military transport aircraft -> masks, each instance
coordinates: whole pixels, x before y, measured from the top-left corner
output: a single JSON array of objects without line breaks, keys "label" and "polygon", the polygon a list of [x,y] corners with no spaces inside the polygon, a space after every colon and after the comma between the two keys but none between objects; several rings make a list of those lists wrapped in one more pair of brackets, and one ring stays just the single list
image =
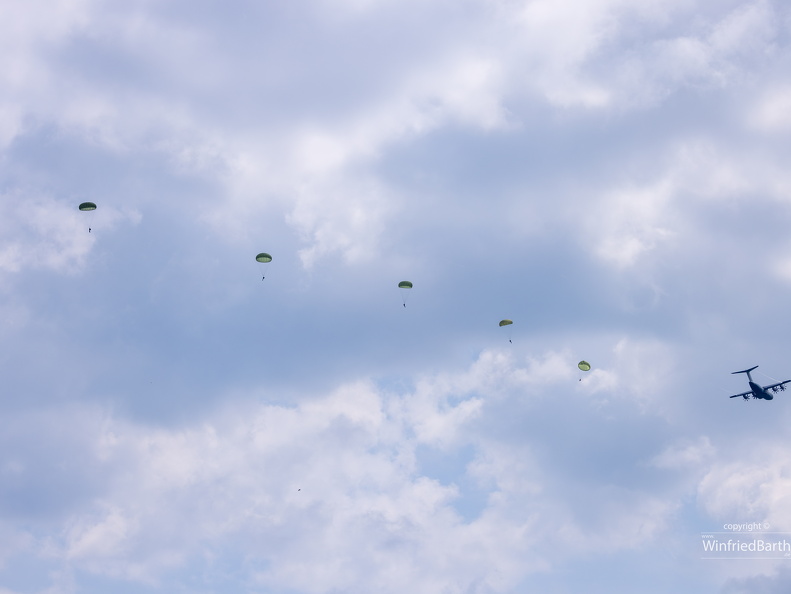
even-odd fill
[{"label": "military transport aircraft", "polygon": [[746,392],[730,396],[730,398],[743,397],[745,401],[751,398],[758,399],[773,400],[773,393],[786,390],[785,385],[791,381],[791,380],[787,380],[762,387],[754,382],[751,377],[750,372],[757,368],[758,366],[751,367],[753,368],[735,372],[732,372],[732,374],[746,373],[748,377],[748,382],[751,390]]}]

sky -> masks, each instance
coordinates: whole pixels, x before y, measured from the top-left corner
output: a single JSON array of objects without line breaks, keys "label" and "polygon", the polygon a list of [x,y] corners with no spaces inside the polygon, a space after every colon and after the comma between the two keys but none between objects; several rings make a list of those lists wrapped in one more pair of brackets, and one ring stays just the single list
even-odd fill
[{"label": "sky", "polygon": [[[780,0],[281,0],[264,2],[201,0],[5,0],[0,21],[0,594],[188,593],[307,594],[522,594],[615,593],[776,594],[791,589],[791,557],[745,550],[707,554],[703,542],[791,542],[791,391],[767,402],[727,398],[747,389],[746,376],[730,374],[759,364],[752,377],[763,385],[791,378],[787,338],[791,330],[791,7]],[[98,204],[92,213],[77,210],[84,200]],[[255,262],[258,252],[271,253],[272,263]]]}]

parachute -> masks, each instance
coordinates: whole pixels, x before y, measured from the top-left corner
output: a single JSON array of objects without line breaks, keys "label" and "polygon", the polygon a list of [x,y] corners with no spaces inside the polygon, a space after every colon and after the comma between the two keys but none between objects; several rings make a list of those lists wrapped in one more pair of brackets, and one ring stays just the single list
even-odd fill
[{"label": "parachute", "polygon": [[411,290],[413,287],[413,283],[409,281],[402,281],[398,283],[398,288],[401,289],[403,306],[406,307],[406,302],[408,295],[408,290]]},{"label": "parachute", "polygon": [[[509,319],[504,319],[499,322],[499,326],[502,327],[509,326],[513,324],[513,321]],[[509,327],[507,334],[509,339],[509,343],[512,343],[511,336],[511,330]]]},{"label": "parachute", "polygon": [[[84,202],[78,205],[78,209],[83,212],[88,212],[96,210],[97,206],[94,202]],[[91,232],[91,228],[89,225],[89,233]],[[90,221],[90,216],[89,219]]]},{"label": "parachute", "polygon": [[[272,261],[272,257],[270,254],[261,252],[263,253],[259,253],[256,257],[256,261],[260,263],[268,263]],[[262,282],[265,278],[265,275],[263,276],[262,277]]]}]

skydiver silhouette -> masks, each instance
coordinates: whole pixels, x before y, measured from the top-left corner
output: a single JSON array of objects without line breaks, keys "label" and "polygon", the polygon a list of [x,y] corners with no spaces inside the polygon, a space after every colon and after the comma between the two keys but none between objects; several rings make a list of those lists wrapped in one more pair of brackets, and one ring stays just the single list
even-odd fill
[{"label": "skydiver silhouette", "polygon": [[91,228],[89,226],[89,234],[91,232]]}]

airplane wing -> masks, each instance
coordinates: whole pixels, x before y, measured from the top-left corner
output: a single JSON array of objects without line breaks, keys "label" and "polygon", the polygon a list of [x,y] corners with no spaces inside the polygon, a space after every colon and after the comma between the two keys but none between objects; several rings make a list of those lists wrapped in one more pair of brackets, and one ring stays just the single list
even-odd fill
[{"label": "airplane wing", "polygon": [[742,397],[746,399],[747,399],[752,395],[752,391],[748,391],[746,392],[730,396],[730,398]]},{"label": "airplane wing", "polygon": [[791,382],[791,380],[786,380],[781,382],[780,382],[770,385],[764,386],[763,388],[766,392],[766,390],[770,390],[777,391],[777,389],[782,390],[780,391],[787,389],[783,386],[790,382]]}]

